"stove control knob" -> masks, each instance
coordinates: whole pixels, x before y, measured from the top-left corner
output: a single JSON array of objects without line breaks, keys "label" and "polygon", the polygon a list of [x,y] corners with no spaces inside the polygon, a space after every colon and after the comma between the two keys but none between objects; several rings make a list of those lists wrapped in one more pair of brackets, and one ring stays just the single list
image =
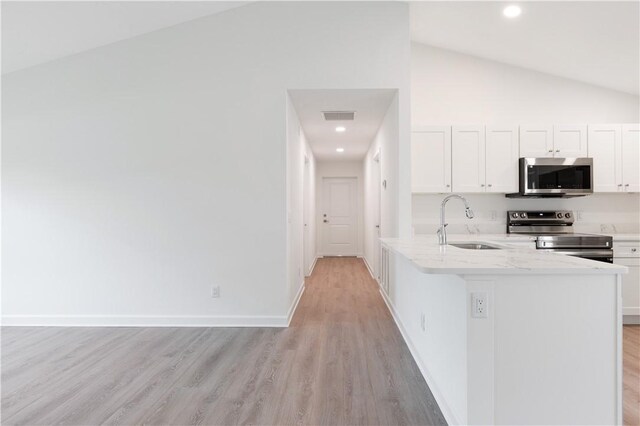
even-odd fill
[{"label": "stove control knob", "polygon": [[516,218],[518,217],[518,213],[515,213],[515,212],[511,214],[512,218]]},{"label": "stove control knob", "polygon": [[563,216],[563,214],[561,213],[557,213],[557,218],[562,218]]},{"label": "stove control knob", "polygon": [[570,218],[571,217],[571,213],[565,213],[565,218]]},{"label": "stove control knob", "polygon": [[520,213],[520,218],[526,218],[526,213],[522,212],[524,213]]}]

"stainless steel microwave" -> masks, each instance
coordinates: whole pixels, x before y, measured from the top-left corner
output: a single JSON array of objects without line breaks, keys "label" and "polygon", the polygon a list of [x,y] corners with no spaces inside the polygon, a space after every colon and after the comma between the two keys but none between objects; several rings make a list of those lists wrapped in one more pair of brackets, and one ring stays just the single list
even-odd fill
[{"label": "stainless steel microwave", "polygon": [[589,195],[593,193],[593,158],[519,158],[519,192],[514,194],[507,194],[508,197],[528,197],[532,198],[539,197],[573,197]]}]

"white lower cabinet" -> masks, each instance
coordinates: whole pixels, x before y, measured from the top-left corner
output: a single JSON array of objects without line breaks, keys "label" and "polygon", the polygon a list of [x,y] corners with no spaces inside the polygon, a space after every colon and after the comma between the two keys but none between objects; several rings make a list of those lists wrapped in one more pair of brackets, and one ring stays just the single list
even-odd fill
[{"label": "white lower cabinet", "polygon": [[623,321],[626,323],[638,323],[640,320],[640,242],[614,242],[614,264],[625,266],[629,269],[628,273],[622,276]]}]

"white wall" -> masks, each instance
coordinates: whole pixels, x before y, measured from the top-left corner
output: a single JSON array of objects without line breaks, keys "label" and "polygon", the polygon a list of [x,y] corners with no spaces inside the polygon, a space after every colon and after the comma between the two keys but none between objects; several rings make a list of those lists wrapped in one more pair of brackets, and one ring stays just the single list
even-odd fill
[{"label": "white wall", "polygon": [[323,228],[324,198],[323,182],[325,178],[346,178],[355,177],[357,180],[357,191],[358,195],[357,206],[357,255],[362,257],[363,249],[363,233],[364,225],[363,208],[364,204],[363,173],[363,166],[361,162],[345,161],[317,161],[316,166],[316,204],[317,208],[316,215],[317,243],[317,251],[320,255],[324,254],[322,250],[323,234],[322,236]]},{"label": "white wall", "polygon": [[[407,4],[392,2],[267,2],[260,2],[3,76],[3,137],[2,175],[3,231],[2,309],[5,323],[39,324],[284,324],[289,306],[287,271],[286,89],[399,88],[400,120],[408,124],[399,144],[409,152],[409,25]],[[210,298],[211,285],[221,285],[221,299]],[[410,227],[407,203],[403,225]]]},{"label": "white wall", "polygon": [[[382,238],[403,235],[397,224],[401,222],[396,219],[402,217],[403,213],[400,209],[405,206],[410,207],[411,199],[408,205],[402,198],[400,186],[404,184],[393,178],[399,166],[402,170],[410,170],[409,166],[400,159],[401,163],[396,162],[400,155],[399,139],[402,129],[398,97],[396,95],[390,105],[363,162],[364,185],[364,256],[375,274],[378,270],[378,247],[375,237],[375,228],[379,210],[380,234]],[[379,152],[379,163],[374,162],[374,158]],[[381,186],[386,180],[386,188]],[[374,174],[379,173],[379,180]]]},{"label": "white wall", "polygon": [[[306,274],[308,270],[305,265],[305,245],[313,242],[306,239],[313,238],[309,233],[310,229],[305,229],[305,221],[306,215],[315,216],[315,205],[309,202],[309,198],[315,196],[315,190],[313,186],[315,178],[312,174],[315,169],[315,159],[307,141],[291,99],[287,95],[287,227],[287,280],[288,286],[287,297],[289,309],[288,316],[290,318],[298,298],[300,297]],[[310,254],[315,255],[315,249]]]},{"label": "white wall", "polygon": [[549,124],[584,123],[634,123],[639,121],[640,105],[638,96],[610,90],[571,80],[429,46],[413,43],[411,47],[411,110],[412,126],[435,124],[525,124],[545,123]]}]

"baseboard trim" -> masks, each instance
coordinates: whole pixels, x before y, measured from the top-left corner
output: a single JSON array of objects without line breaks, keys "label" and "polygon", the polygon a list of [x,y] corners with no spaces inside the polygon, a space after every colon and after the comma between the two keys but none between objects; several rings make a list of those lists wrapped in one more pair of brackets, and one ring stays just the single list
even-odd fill
[{"label": "baseboard trim", "polygon": [[640,315],[623,315],[623,324],[626,325],[640,325]]},{"label": "baseboard trim", "polygon": [[435,384],[433,379],[419,357],[416,349],[391,302],[388,298],[384,291],[380,287],[379,291],[388,309],[409,349],[409,350],[433,395],[448,425],[456,425],[463,424],[457,420],[457,419],[447,404],[444,398],[438,388]]},{"label": "baseboard trim", "polygon": [[316,256],[306,276],[311,276],[319,258],[319,256]]},{"label": "baseboard trim", "polygon": [[2,326],[53,326],[76,327],[288,327],[289,320],[287,316],[98,316],[71,316],[7,315],[2,317]]},{"label": "baseboard trim", "polygon": [[366,266],[372,278],[377,282],[377,278],[375,277],[371,267],[365,256],[360,257],[363,259]]},{"label": "baseboard trim", "polygon": [[298,304],[305,290],[305,283],[303,282],[299,289],[295,299],[290,308],[287,317],[287,327],[289,326],[293,317],[298,306]]}]

